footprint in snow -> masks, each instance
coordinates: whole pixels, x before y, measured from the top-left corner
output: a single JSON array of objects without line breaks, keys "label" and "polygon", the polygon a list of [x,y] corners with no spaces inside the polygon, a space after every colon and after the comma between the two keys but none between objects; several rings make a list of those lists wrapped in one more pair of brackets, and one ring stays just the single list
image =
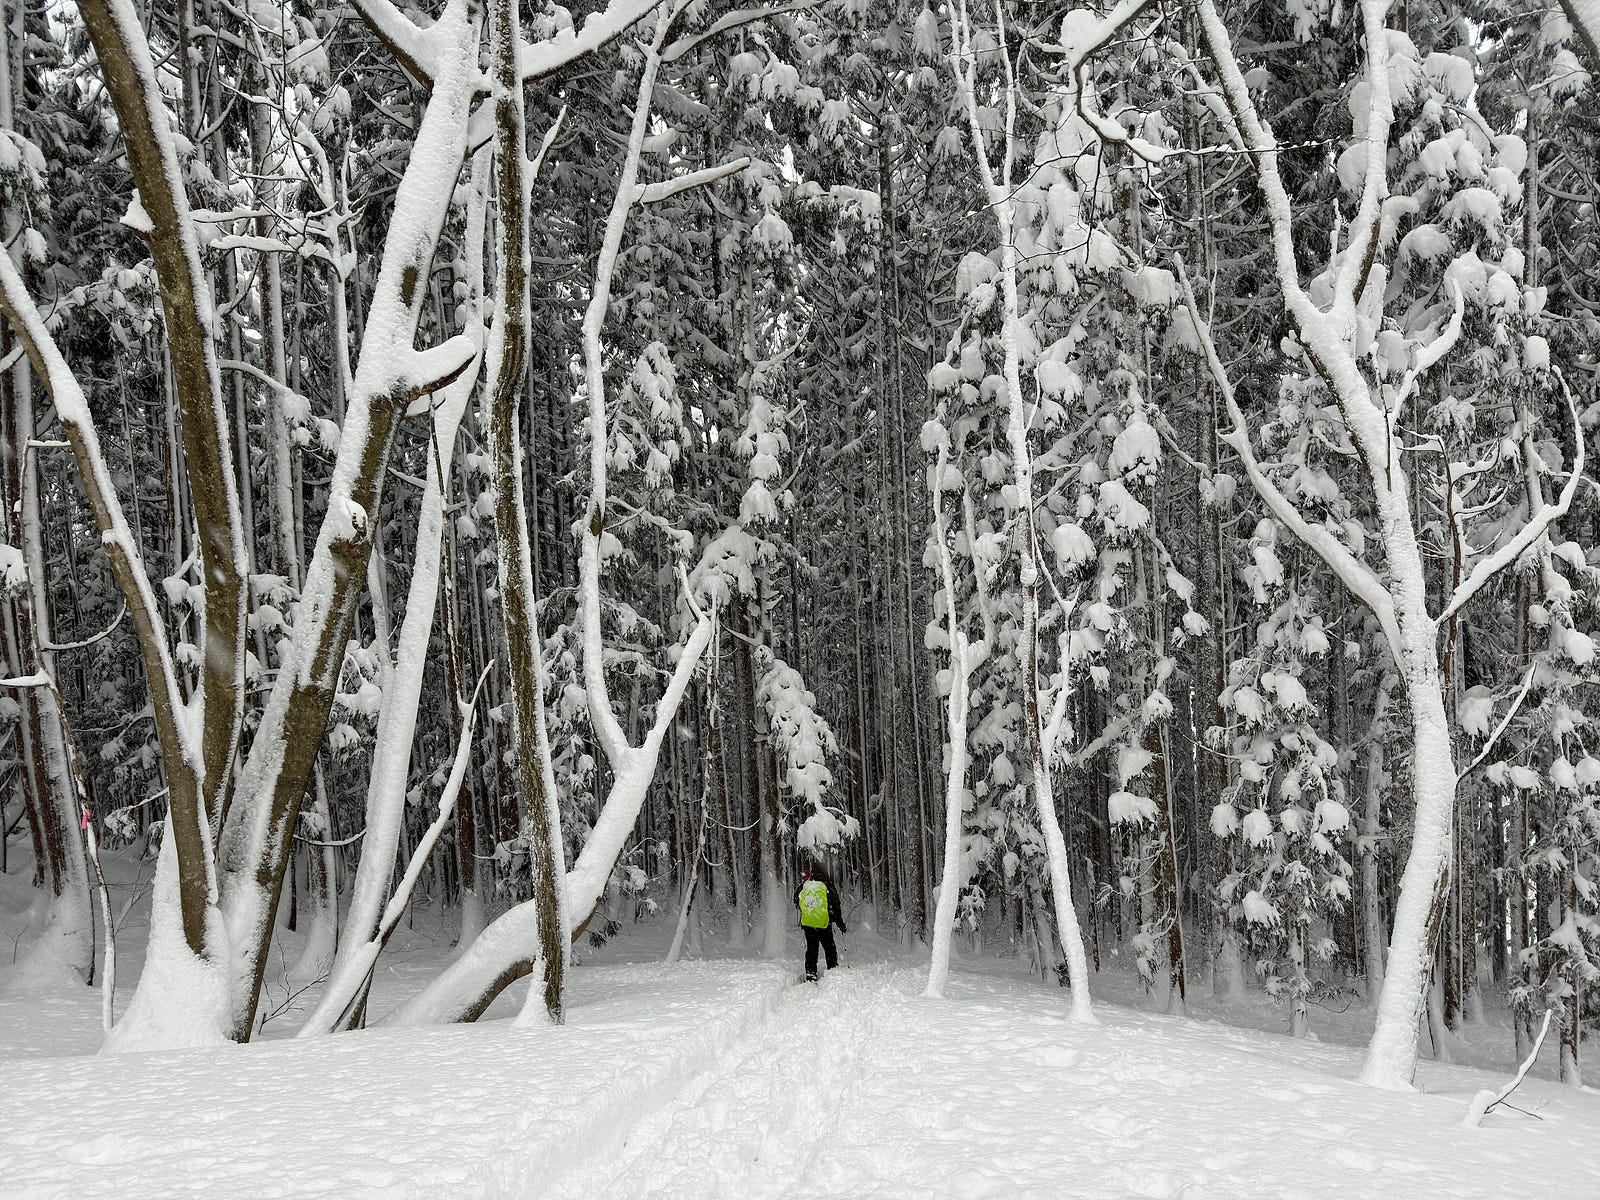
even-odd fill
[{"label": "footprint in snow", "polygon": [[1082,1055],[1078,1051],[1056,1045],[1046,1045],[1039,1050],[1036,1056],[1037,1064],[1050,1069],[1064,1069],[1076,1066],[1081,1061]]}]

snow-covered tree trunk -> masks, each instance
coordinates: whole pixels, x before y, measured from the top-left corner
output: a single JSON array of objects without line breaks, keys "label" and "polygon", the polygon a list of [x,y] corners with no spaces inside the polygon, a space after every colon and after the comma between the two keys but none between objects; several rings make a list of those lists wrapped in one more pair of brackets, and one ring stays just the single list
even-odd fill
[{"label": "snow-covered tree trunk", "polygon": [[[967,767],[969,758],[966,721],[968,717],[971,673],[969,649],[952,601],[948,612],[951,661],[948,706],[948,760],[946,764],[945,825],[938,895],[934,917],[929,975],[924,994],[934,999],[943,997],[949,972],[952,938],[963,880],[962,855]],[[948,572],[948,560],[941,567]]]},{"label": "snow-covered tree trunk", "polygon": [[950,653],[947,701],[947,745],[944,840],[937,902],[934,915],[929,975],[924,995],[941,999],[948,979],[952,937],[964,878],[962,854],[970,750],[968,732],[972,671],[986,658],[992,631],[986,627],[984,639],[975,647],[968,642],[957,606],[954,566],[943,515],[943,496],[947,486],[947,473],[959,475],[950,465],[949,433],[931,421],[924,431],[923,439],[937,438],[937,453],[928,475],[933,519],[931,533],[937,547],[946,634]]},{"label": "snow-covered tree trunk", "polygon": [[1039,554],[1033,512],[1035,501],[1025,397],[1021,381],[1021,306],[1017,290],[1018,260],[1011,182],[1017,92],[1009,51],[1004,48],[1003,9],[996,7],[1005,77],[1003,101],[1005,118],[1000,137],[1002,168],[999,179],[991,168],[989,144],[976,96],[978,66],[965,0],[960,0],[954,20],[951,66],[965,111],[984,193],[997,227],[1001,251],[1000,278],[1002,283],[1004,364],[1008,410],[1006,429],[1016,512],[1013,542],[1020,566],[1022,625],[1018,650],[1032,790],[1047,853],[1056,926],[1068,967],[1075,1020],[1092,1021],[1086,955],[1072,895],[1066,846],[1056,813],[1044,738],[1044,710],[1040,697],[1038,649],[1039,599]]},{"label": "snow-covered tree trunk", "polygon": [[[475,390],[478,372],[471,368],[441,391],[431,412],[426,476],[420,501],[415,538],[416,559],[396,648],[397,669],[386,690],[374,742],[365,809],[365,831],[343,938],[318,1004],[299,1032],[300,1037],[350,1028],[362,1021],[372,961],[367,944],[379,936],[405,820],[408,775],[426,664],[439,594],[448,492],[458,431]],[[482,268],[489,153],[478,152],[466,223],[468,310],[481,325],[470,335],[481,340]],[[451,683],[459,688],[460,672],[455,672]]]},{"label": "snow-covered tree trunk", "polygon": [[[596,910],[652,783],[661,747],[713,632],[715,612],[700,607],[680,572],[694,620],[655,707],[654,719],[640,744],[630,742],[616,714],[605,675],[601,596],[601,550],[606,531],[609,424],[606,405],[603,329],[627,218],[636,205],[719,179],[741,169],[744,161],[705,169],[662,184],[639,185],[639,166],[663,50],[673,22],[682,12],[681,3],[658,13],[653,37],[645,53],[631,129],[598,256],[592,293],[582,326],[585,387],[589,418],[591,496],[580,539],[579,596],[583,678],[594,735],[612,770],[612,783],[584,848],[565,876],[568,937],[581,933]],[[531,901],[516,906],[487,927],[472,946],[423,991],[396,1010],[389,1020],[400,1025],[475,1020],[501,990],[532,969],[528,954],[540,935],[537,905]]]},{"label": "snow-covered tree trunk", "polygon": [[1386,941],[1383,931],[1383,901],[1378,862],[1378,840],[1381,828],[1382,802],[1387,781],[1385,747],[1391,690],[1395,681],[1387,674],[1377,689],[1372,719],[1368,729],[1363,818],[1360,848],[1361,872],[1361,917],[1367,996],[1369,1003],[1376,1004],[1384,989],[1384,958]]},{"label": "snow-covered tree trunk", "polygon": [[115,490],[86,398],[8,256],[0,259],[0,306],[51,394],[77,463],[117,583],[127,604],[151,688],[153,712],[168,780],[168,822],[155,882],[151,940],[143,983],[164,1002],[135,1003],[123,1023],[157,1029],[156,1040],[184,1044],[223,1036],[229,991],[221,976],[227,937],[219,917],[212,849],[215,826],[227,812],[242,713],[244,674],[244,551],[236,481],[230,469],[231,440],[212,340],[214,319],[176,149],[154,63],[140,20],[127,0],[87,0],[80,8],[122,129],[140,201],[130,219],[147,234],[160,285],[192,505],[199,533],[204,613],[199,688],[187,702],[144,564]]},{"label": "snow-covered tree trunk", "polygon": [[246,1037],[258,999],[288,854],[289,836],[307,788],[333,698],[370,555],[397,423],[414,402],[447,386],[470,367],[478,351],[471,337],[455,337],[428,351],[413,350],[427,275],[468,144],[468,120],[478,80],[479,14],[474,0],[453,0],[424,34],[433,64],[432,88],[407,168],[399,186],[366,323],[323,522],[307,570],[291,646],[268,698],[240,782],[240,812],[224,826],[220,857],[232,955],[231,1034]]},{"label": "snow-covered tree trunk", "polygon": [[1495,575],[1507,568],[1564,513],[1577,489],[1575,472],[1559,501],[1527,514],[1524,522],[1456,582],[1437,616],[1428,611],[1428,575],[1419,542],[1405,455],[1391,407],[1404,403],[1416,383],[1456,345],[1462,326],[1463,292],[1452,283],[1455,314],[1431,341],[1412,343],[1410,363],[1397,387],[1375,384],[1362,369],[1357,344],[1361,323],[1382,315],[1381,285],[1371,290],[1377,263],[1393,114],[1389,72],[1390,46],[1385,0],[1362,0],[1361,13],[1368,61],[1357,119],[1362,123],[1360,203],[1329,273],[1330,299],[1319,306],[1301,283],[1295,254],[1291,203],[1279,173],[1275,137],[1259,116],[1213,0],[1200,0],[1198,14],[1204,42],[1221,81],[1220,93],[1240,143],[1250,157],[1267,207],[1275,269],[1288,318],[1311,366],[1328,389],[1360,460],[1386,560],[1382,577],[1325,528],[1309,519],[1257,462],[1249,427],[1187,285],[1189,314],[1234,426],[1224,438],[1239,455],[1252,484],[1272,515],[1312,550],[1378,619],[1409,706],[1414,810],[1412,847],[1402,877],[1376,1028],[1360,1078],[1379,1087],[1409,1088],[1416,1067],[1418,1025],[1425,1014],[1432,965],[1448,893],[1457,779],[1452,724],[1446,706],[1437,635]]},{"label": "snow-covered tree trunk", "polygon": [[665,962],[678,962],[684,949],[686,934],[690,935],[692,953],[698,945],[698,937],[690,931],[691,912],[699,880],[700,869],[706,858],[708,827],[710,822],[714,775],[721,763],[722,755],[721,708],[717,689],[718,677],[718,650],[713,644],[708,657],[708,675],[705,687],[707,702],[704,722],[706,755],[701,776],[699,813],[696,825],[694,855],[687,872],[679,916]]}]

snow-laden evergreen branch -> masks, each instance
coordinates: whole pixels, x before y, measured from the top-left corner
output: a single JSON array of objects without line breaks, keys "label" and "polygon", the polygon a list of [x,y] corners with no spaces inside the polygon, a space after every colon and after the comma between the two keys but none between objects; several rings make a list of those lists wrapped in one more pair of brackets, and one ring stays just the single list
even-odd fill
[{"label": "snow-laden evergreen branch", "polygon": [[421,28],[391,0],[351,0],[352,5],[373,34],[396,61],[416,82],[426,88],[431,88],[439,68],[438,52],[431,34],[432,30]]},{"label": "snow-laden evergreen branch", "polygon": [[1181,255],[1175,261],[1188,317],[1213,381],[1226,406],[1231,427],[1218,436],[1238,454],[1251,483],[1275,517],[1319,556],[1352,594],[1376,617],[1397,663],[1401,661],[1403,640],[1396,618],[1393,599],[1375,573],[1330,532],[1308,520],[1265,471],[1256,456],[1249,432],[1250,426],[1239,403],[1230,378],[1216,348],[1208,323],[1202,317]]},{"label": "snow-laden evergreen branch", "polygon": [[1561,390],[1572,421],[1572,432],[1575,449],[1575,461],[1561,492],[1556,501],[1543,504],[1528,516],[1516,534],[1474,565],[1471,571],[1456,587],[1438,618],[1439,623],[1447,622],[1464,608],[1490,580],[1513,564],[1558,521],[1569,511],[1584,475],[1586,456],[1586,439],[1576,404],[1566,383],[1562,379]]}]

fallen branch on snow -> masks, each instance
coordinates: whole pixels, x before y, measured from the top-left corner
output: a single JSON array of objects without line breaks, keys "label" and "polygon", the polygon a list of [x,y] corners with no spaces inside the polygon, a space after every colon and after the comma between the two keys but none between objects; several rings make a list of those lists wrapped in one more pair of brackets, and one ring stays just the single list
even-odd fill
[{"label": "fallen branch on snow", "polygon": [[1484,1089],[1475,1095],[1461,1124],[1470,1128],[1478,1126],[1484,1117],[1496,1107],[1504,1103],[1510,1095],[1521,1084],[1537,1057],[1550,1026],[1553,1010],[1547,1008],[1541,1028],[1532,1050],[1509,1083],[1498,1090]]}]

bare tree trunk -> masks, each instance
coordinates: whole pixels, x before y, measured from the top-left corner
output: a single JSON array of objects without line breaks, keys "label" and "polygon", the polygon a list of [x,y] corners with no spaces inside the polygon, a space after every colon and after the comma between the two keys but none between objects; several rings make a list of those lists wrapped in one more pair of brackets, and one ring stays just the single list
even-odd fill
[{"label": "bare tree trunk", "polygon": [[[17,739],[36,851],[36,878],[45,896],[45,925],[29,950],[24,970],[53,974],[67,972],[89,982],[93,979],[93,926],[87,867],[80,837],[77,798],[69,767],[68,729],[56,686],[31,685],[16,691],[22,709]],[[35,434],[30,368],[26,362],[0,380],[0,463],[4,470],[0,496],[5,502],[5,540],[20,550],[26,583],[10,595],[15,643],[16,678],[37,673],[56,679],[56,656],[44,648],[53,642],[53,623],[45,564],[36,454],[27,449]]]},{"label": "bare tree trunk", "polygon": [[[558,803],[547,741],[543,696],[544,673],[537,627],[532,555],[524,490],[524,458],[521,433],[529,334],[528,299],[528,192],[532,180],[525,156],[526,126],[519,49],[521,42],[519,10],[514,0],[490,0],[488,25],[492,64],[492,96],[496,118],[496,174],[500,223],[498,319],[490,338],[491,398],[489,427],[496,492],[496,536],[501,605],[507,642],[519,789],[523,798],[537,926],[538,964],[542,971],[542,1020],[559,1025],[564,1019],[564,978],[569,945],[565,892],[565,865]],[[541,1017],[532,991],[520,1019],[526,1024]]]}]

